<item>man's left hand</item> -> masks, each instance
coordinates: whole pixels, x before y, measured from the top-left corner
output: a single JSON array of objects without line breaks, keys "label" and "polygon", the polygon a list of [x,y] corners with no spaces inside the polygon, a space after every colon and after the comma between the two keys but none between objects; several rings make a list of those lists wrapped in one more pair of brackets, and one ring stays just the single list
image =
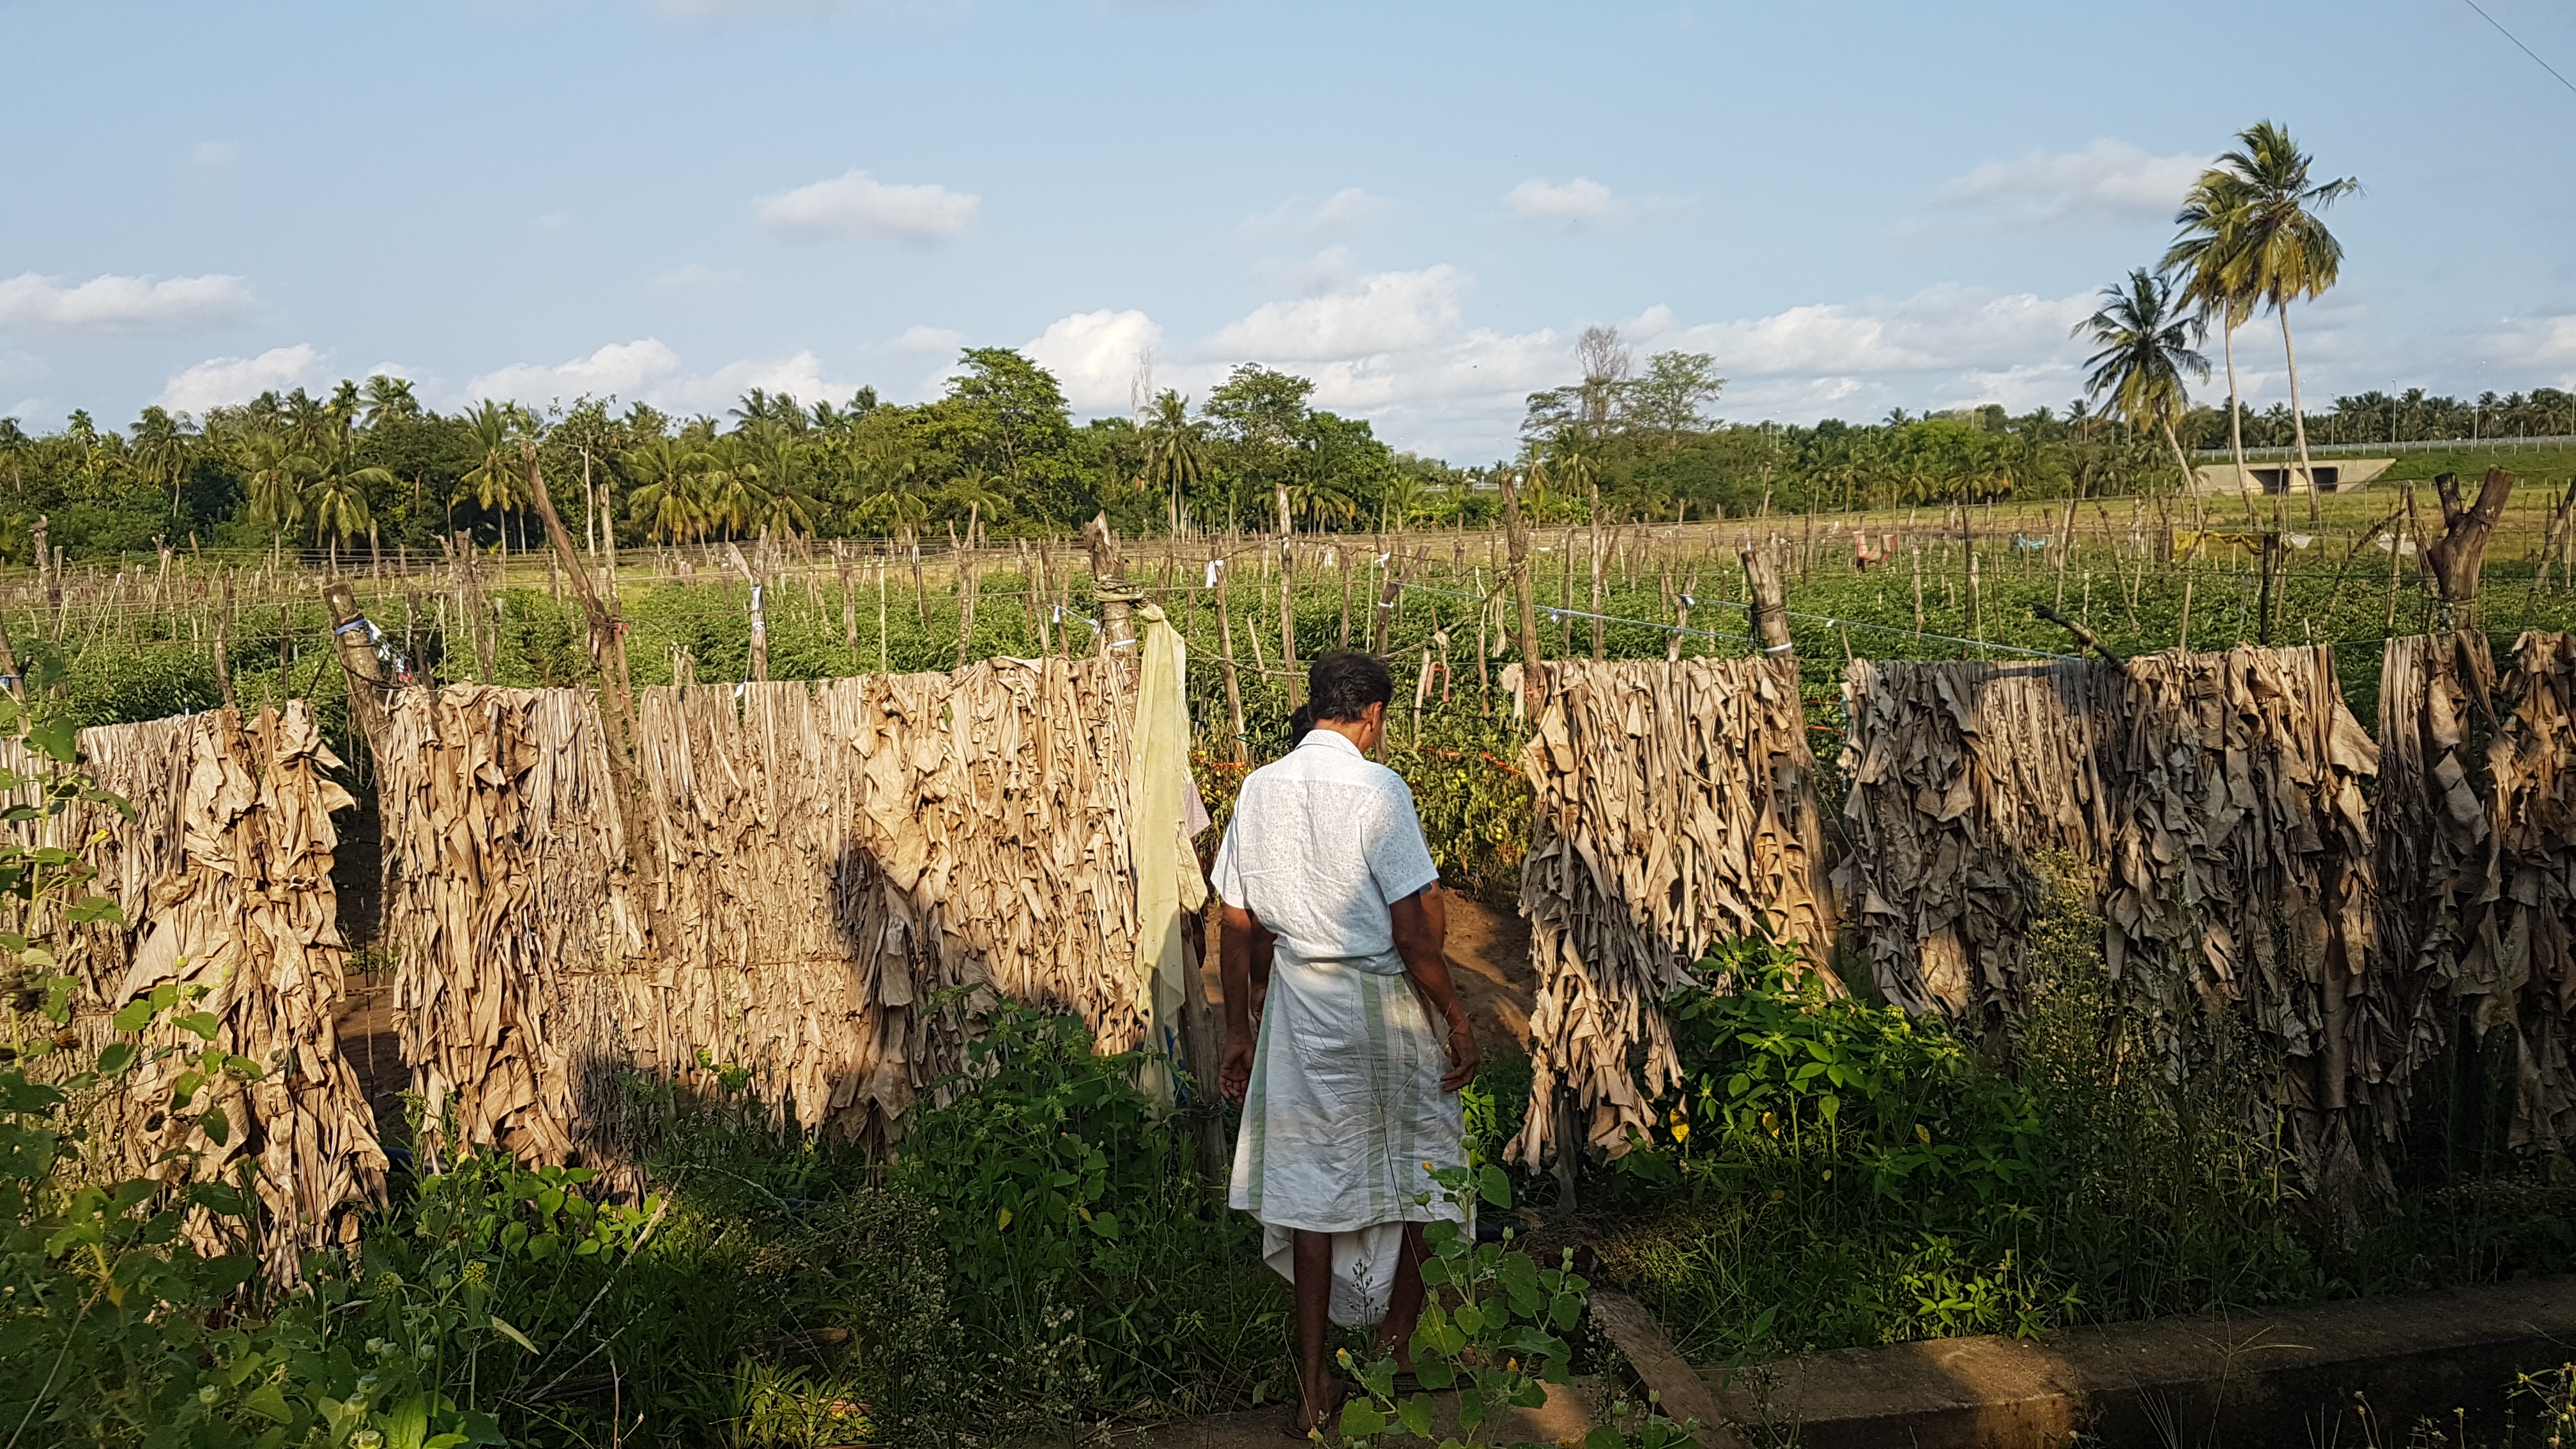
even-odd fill
[{"label": "man's left hand", "polygon": [[1462,1012],[1450,1022],[1447,1044],[1450,1069],[1441,1080],[1442,1091],[1456,1093],[1474,1079],[1480,1059],[1471,1022]]},{"label": "man's left hand", "polygon": [[1225,1100],[1239,1104],[1244,1100],[1253,1063],[1254,1045],[1247,1039],[1240,1041],[1229,1041],[1222,1058],[1219,1076],[1220,1091]]}]

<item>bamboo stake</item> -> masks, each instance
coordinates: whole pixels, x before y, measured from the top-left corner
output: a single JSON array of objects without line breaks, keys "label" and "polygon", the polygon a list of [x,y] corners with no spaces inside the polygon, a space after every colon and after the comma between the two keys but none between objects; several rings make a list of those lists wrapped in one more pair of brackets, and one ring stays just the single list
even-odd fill
[{"label": "bamboo stake", "polygon": [[1543,694],[1539,676],[1538,640],[1528,556],[1528,538],[1519,507],[1518,494],[1513,472],[1509,468],[1496,470],[1503,503],[1509,564],[1518,607],[1517,633],[1525,711],[1534,717]]},{"label": "bamboo stake", "polygon": [[850,666],[855,673],[859,668],[857,653],[857,625],[851,561],[845,541],[835,539],[833,546],[837,572],[842,594],[842,615],[845,633],[845,650],[851,661]]},{"label": "bamboo stake", "polygon": [[[1350,647],[1350,548],[1342,549],[1342,647]],[[2576,485],[2571,485],[2571,492],[2576,492]]]},{"label": "bamboo stake", "polygon": [[1225,685],[1233,760],[1238,764],[1248,763],[1248,744],[1227,597],[1230,581],[1226,576],[1230,571],[1219,547],[1211,547],[1210,563],[1217,576],[1216,599],[1217,620],[1222,646],[1222,672]]},{"label": "bamboo stake", "polygon": [[2400,531],[2391,537],[2390,564],[2386,588],[2384,634],[2394,634],[2400,569],[2400,559],[2405,543],[2412,532],[2413,490],[2411,483],[2404,488],[2400,511],[2406,518],[2406,522],[2400,525]]},{"label": "bamboo stake", "polygon": [[1605,621],[1602,617],[1603,581],[1603,541],[1600,527],[1598,486],[1596,481],[1591,487],[1590,514],[1590,533],[1588,543],[1589,583],[1589,612],[1594,616],[1590,622],[1591,658],[1597,661],[1605,658]]}]

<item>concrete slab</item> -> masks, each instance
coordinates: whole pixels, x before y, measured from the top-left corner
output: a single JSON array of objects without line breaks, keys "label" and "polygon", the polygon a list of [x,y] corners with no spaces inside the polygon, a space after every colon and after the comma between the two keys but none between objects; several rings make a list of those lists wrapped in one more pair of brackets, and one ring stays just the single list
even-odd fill
[{"label": "concrete slab", "polygon": [[2034,1341],[1980,1337],[1815,1354],[1737,1371],[1697,1370],[1747,1444],[1794,1441],[1805,1449],[1907,1444],[1918,1449],[1982,1449],[2068,1443],[2080,1432],[2105,1449],[2162,1449],[2169,1444],[2367,1442],[2358,1415],[2367,1410],[2387,1441],[2423,1416],[2451,1425],[2462,1411],[2472,1433],[2497,1431],[2518,1374],[2550,1371],[2576,1358],[2576,1278],[2556,1278],[2428,1295],[2075,1330]]}]

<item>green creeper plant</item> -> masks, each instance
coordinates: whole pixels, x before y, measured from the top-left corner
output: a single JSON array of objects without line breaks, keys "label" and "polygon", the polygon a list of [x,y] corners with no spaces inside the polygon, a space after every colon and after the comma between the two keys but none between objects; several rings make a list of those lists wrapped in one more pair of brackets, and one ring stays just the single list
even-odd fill
[{"label": "green creeper plant", "polygon": [[[1422,1276],[1430,1295],[1408,1345],[1419,1389],[1399,1394],[1397,1358],[1390,1354],[1364,1366],[1346,1349],[1339,1360],[1355,1377],[1361,1392],[1345,1402],[1338,1426],[1342,1439],[1357,1445],[1406,1437],[1428,1440],[1435,1434],[1436,1394],[1455,1390],[1457,1433],[1439,1439],[1442,1449],[1467,1449],[1492,1442],[1484,1435],[1509,1409],[1542,1407],[1548,1384],[1568,1384],[1571,1349],[1565,1337],[1583,1317],[1588,1281],[1573,1270],[1571,1249],[1551,1268],[1514,1246],[1510,1229],[1499,1243],[1480,1243],[1458,1222],[1438,1221],[1425,1225]],[[1626,1430],[1614,1421],[1628,1416],[1625,1404],[1614,1406],[1613,1423],[1593,1429],[1583,1449],[1674,1449],[1689,1442],[1696,1423],[1675,1423],[1648,1409]],[[1432,1169],[1439,1194],[1463,1207],[1479,1200],[1499,1212],[1511,1208],[1510,1180],[1498,1165]]]}]

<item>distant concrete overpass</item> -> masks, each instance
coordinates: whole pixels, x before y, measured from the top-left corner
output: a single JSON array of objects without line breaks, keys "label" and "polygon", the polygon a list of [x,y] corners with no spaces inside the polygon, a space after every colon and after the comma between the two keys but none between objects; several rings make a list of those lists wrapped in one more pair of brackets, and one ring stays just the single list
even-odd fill
[{"label": "distant concrete overpass", "polygon": [[[2236,494],[2245,486],[2264,494],[2303,493],[2310,490],[2295,462],[2266,462],[2259,464],[2249,462],[2244,469],[2245,483],[2240,484],[2234,462],[2200,464],[2195,470],[2195,492],[2203,494]],[[2395,465],[2395,458],[2337,458],[2311,461],[2309,469],[2317,492],[2357,492]]]}]

